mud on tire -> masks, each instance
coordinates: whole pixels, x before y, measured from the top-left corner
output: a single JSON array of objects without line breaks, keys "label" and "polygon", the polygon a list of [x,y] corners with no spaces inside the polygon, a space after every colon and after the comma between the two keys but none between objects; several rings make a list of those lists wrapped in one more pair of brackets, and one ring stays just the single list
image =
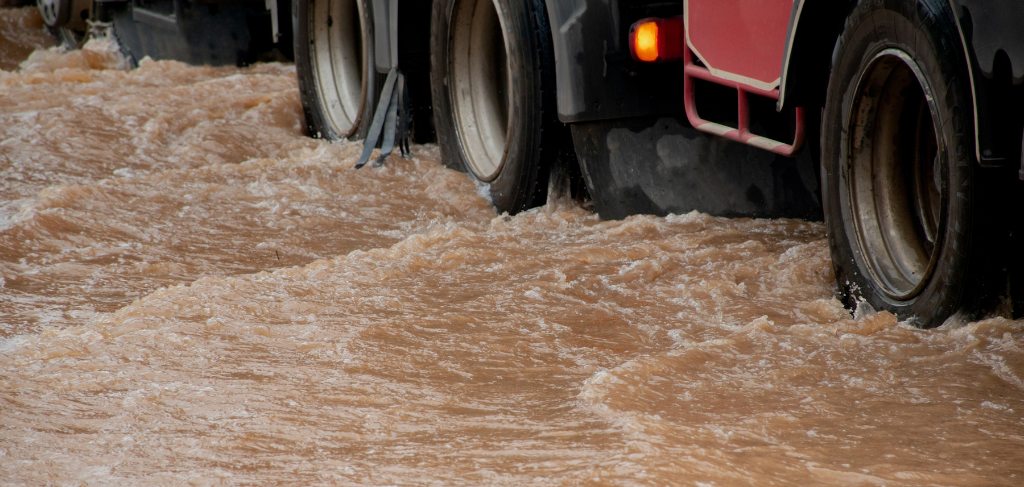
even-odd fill
[{"label": "mud on tire", "polygon": [[842,299],[851,309],[863,300],[877,310],[887,310],[924,328],[942,325],[950,316],[964,321],[978,318],[999,304],[1001,282],[1005,291],[1005,276],[1001,274],[992,217],[997,191],[991,183],[1001,175],[979,167],[973,155],[972,112],[966,63],[951,12],[943,1],[862,0],[851,12],[834,53],[822,128],[822,169],[825,215],[834,267]]},{"label": "mud on tire", "polygon": [[489,184],[493,204],[498,211],[514,213],[545,203],[549,166],[557,156],[560,141],[568,136],[568,131],[557,120],[554,55],[544,4],[539,0],[435,0],[433,4],[431,36],[431,85],[436,131],[444,163],[454,169],[467,172],[478,180]]}]

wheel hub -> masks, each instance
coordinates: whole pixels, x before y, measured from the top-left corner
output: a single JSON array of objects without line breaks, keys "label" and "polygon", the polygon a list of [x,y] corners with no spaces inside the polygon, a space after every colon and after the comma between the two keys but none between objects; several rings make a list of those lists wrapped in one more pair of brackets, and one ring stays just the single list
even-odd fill
[{"label": "wheel hub", "polygon": [[310,16],[311,45],[310,50],[314,74],[321,100],[322,108],[338,136],[348,137],[359,124],[365,97],[368,63],[363,57],[364,41],[367,35],[363,23],[363,6],[360,0],[324,0],[312,2],[314,10]]},{"label": "wheel hub", "polygon": [[497,8],[492,0],[463,0],[456,6],[457,11],[454,15],[453,37],[450,72],[455,81],[450,86],[456,129],[471,170],[478,179],[488,181],[495,179],[501,171],[505,158],[510,111],[509,67],[505,31],[506,22],[501,9]]},{"label": "wheel hub", "polygon": [[874,57],[859,81],[847,129],[850,134],[847,164],[847,191],[855,234],[865,268],[890,298],[901,300],[910,299],[919,293],[932,275],[941,247],[946,224],[949,188],[949,173],[945,163],[947,156],[936,120],[933,94],[916,62],[901,50],[887,49]]}]

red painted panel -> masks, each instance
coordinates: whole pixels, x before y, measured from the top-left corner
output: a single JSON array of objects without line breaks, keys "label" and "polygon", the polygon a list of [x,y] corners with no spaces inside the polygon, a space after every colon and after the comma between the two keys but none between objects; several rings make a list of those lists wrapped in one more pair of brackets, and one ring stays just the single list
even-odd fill
[{"label": "red painted panel", "polygon": [[716,75],[741,81],[737,76],[749,79],[744,81],[763,89],[770,89],[776,86],[781,74],[788,25],[794,0],[686,0],[686,34],[691,47]]}]

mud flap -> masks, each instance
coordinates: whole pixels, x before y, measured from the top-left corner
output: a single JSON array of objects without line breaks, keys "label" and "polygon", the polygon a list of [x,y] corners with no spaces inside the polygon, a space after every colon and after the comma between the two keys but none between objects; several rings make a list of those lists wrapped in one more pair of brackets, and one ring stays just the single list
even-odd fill
[{"label": "mud flap", "polygon": [[409,153],[409,140],[410,107],[404,75],[396,68],[392,68],[389,73],[381,92],[381,97],[365,140],[363,149],[360,158],[354,168],[359,169],[366,165],[377,143],[383,134],[380,153],[373,167],[380,167],[392,153],[397,141],[401,155],[405,158]]},{"label": "mud flap", "polygon": [[816,156],[812,157],[817,144],[809,144],[792,159],[701,132],[689,126],[684,117],[646,117],[598,122],[572,124],[572,133],[577,155],[596,209],[603,219],[620,219],[633,214],[665,215],[686,213],[694,210],[716,216],[764,218],[796,218],[813,221],[823,220]]},{"label": "mud flap", "polygon": [[396,139],[403,158],[409,154],[409,130],[411,118],[408,91],[404,76],[398,66],[398,5],[397,0],[376,0],[375,7],[377,12],[387,12],[387,24],[379,23],[386,17],[381,15],[374,17],[379,24],[375,30],[378,36],[376,44],[375,65],[382,71],[390,66],[370,127],[364,142],[364,148],[354,169],[359,169],[366,165],[374,149],[383,136],[380,153],[373,167],[381,167],[393,151]]}]

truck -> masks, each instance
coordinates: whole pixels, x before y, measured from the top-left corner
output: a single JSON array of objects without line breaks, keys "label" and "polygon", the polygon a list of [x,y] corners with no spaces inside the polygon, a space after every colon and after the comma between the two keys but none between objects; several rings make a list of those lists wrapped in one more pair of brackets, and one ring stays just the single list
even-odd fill
[{"label": "truck", "polygon": [[[764,218],[785,217],[824,221],[839,297],[847,307],[887,311],[923,329],[997,314],[1024,314],[1021,181],[1024,177],[1024,8],[1014,0],[312,0],[242,2],[123,0],[39,0],[49,26],[61,29],[60,19],[114,16],[115,34],[151,21],[185,33],[189,12],[230,6],[268,13],[271,36],[290,35],[308,133],[327,140],[365,140],[358,168],[370,162],[374,148],[381,148],[375,165],[412,143],[437,142],[444,163],[486,186],[496,211],[514,213],[544,204],[552,185],[589,198],[602,218],[698,211],[718,216]],[[45,15],[50,4],[54,12],[89,10],[77,16]],[[232,56],[192,55],[192,60],[227,60]],[[137,56],[146,50],[141,39],[128,49]],[[234,53],[249,53],[235,35]],[[192,28],[209,36],[217,29]]]},{"label": "truck", "polygon": [[[243,66],[259,61],[292,60],[291,23],[287,17],[290,6],[289,0],[37,0],[37,6],[50,33],[66,48],[78,48],[99,31],[109,31],[115,38],[129,65],[134,66],[144,58],[176,60],[198,65],[234,65]],[[278,16],[282,12],[287,16],[283,19]]]}]

